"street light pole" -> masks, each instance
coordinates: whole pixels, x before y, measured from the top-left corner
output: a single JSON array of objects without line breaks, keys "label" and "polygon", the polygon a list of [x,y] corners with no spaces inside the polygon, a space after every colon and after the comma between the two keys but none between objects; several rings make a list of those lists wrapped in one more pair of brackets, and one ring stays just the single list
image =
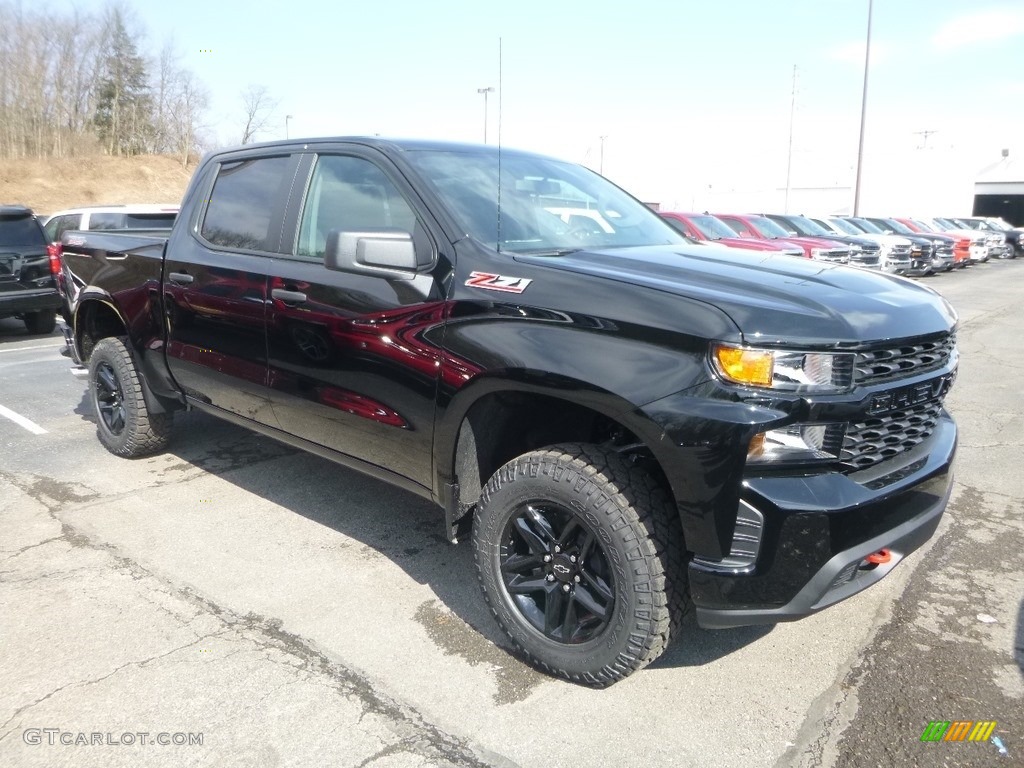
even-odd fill
[{"label": "street light pole", "polygon": [[488,94],[495,91],[494,87],[487,87],[483,88],[478,88],[476,93],[483,94],[484,98],[484,123],[483,140],[486,145],[487,141],[487,133],[488,111]]},{"label": "street light pole", "polygon": [[599,172],[599,174],[603,175],[604,144],[605,140],[608,137],[605,135],[599,136],[600,142]]},{"label": "street light pole", "polygon": [[285,116],[286,141],[289,138],[289,121],[294,117],[289,114]]},{"label": "street light pole", "polygon": [[872,13],[873,0],[868,0],[868,17],[862,99],[855,185],[853,209],[853,216],[859,216],[863,153],[864,145],[866,108],[869,68]]}]

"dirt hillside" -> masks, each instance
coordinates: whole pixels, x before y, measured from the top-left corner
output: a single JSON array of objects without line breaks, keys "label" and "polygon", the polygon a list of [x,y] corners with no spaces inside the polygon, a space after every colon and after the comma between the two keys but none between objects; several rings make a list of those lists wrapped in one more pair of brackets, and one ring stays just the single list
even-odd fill
[{"label": "dirt hillside", "polygon": [[63,209],[87,205],[127,203],[179,203],[195,166],[183,168],[180,159],[164,156],[113,157],[95,156],[40,160],[32,159],[0,160],[0,204],[23,204],[33,208],[37,214],[49,214]]}]

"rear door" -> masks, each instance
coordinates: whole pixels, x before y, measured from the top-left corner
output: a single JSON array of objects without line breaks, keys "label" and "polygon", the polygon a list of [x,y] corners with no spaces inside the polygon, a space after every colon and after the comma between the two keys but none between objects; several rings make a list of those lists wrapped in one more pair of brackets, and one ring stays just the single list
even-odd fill
[{"label": "rear door", "polygon": [[206,199],[196,207],[192,220],[174,228],[168,244],[163,276],[164,306],[168,324],[167,359],[172,374],[187,395],[202,402],[270,426],[276,426],[267,394],[266,315],[268,273],[272,256],[281,252],[281,227],[290,187],[300,156],[285,152],[269,156],[245,152],[227,156],[208,173]]},{"label": "rear door", "polygon": [[[273,258],[267,308],[270,379],[274,410],[281,428],[317,444],[379,466],[429,487],[435,394],[440,366],[440,331],[444,321],[444,279],[451,274],[450,264],[437,253],[437,232],[401,174],[375,152],[357,147],[308,156],[309,172],[304,194],[297,195],[293,213],[295,237],[288,256]],[[423,270],[404,279],[329,270],[323,264],[328,232],[335,231],[396,231],[412,233]]]}]

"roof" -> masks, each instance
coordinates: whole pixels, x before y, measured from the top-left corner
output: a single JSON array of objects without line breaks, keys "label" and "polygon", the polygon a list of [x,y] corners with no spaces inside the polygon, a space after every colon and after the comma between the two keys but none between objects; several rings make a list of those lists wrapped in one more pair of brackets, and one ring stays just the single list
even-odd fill
[{"label": "roof", "polygon": [[32,209],[22,205],[0,205],[0,216],[29,216],[33,215]]},{"label": "roof", "polygon": [[975,184],[989,184],[1024,183],[1024,163],[1009,157],[1005,157],[998,162],[983,169],[975,180]]}]

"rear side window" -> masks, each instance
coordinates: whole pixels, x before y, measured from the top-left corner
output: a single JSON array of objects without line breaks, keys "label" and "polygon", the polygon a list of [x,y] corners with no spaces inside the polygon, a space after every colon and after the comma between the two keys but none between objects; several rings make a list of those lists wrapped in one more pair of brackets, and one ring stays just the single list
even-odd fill
[{"label": "rear side window", "polygon": [[124,227],[130,229],[170,229],[172,226],[176,217],[176,213],[160,213],[156,214],[125,214]]},{"label": "rear side window", "polygon": [[111,230],[124,228],[124,213],[92,212],[89,218],[89,230]]},{"label": "rear side window", "polygon": [[267,251],[278,250],[278,239],[270,235],[269,230],[276,204],[282,198],[281,191],[290,162],[288,155],[229,162],[221,165],[213,188],[201,231],[202,237],[212,244],[233,248]]},{"label": "rear side window", "polygon": [[26,246],[47,245],[42,229],[37,221],[31,216],[18,215],[20,216],[0,216],[0,246]]}]

